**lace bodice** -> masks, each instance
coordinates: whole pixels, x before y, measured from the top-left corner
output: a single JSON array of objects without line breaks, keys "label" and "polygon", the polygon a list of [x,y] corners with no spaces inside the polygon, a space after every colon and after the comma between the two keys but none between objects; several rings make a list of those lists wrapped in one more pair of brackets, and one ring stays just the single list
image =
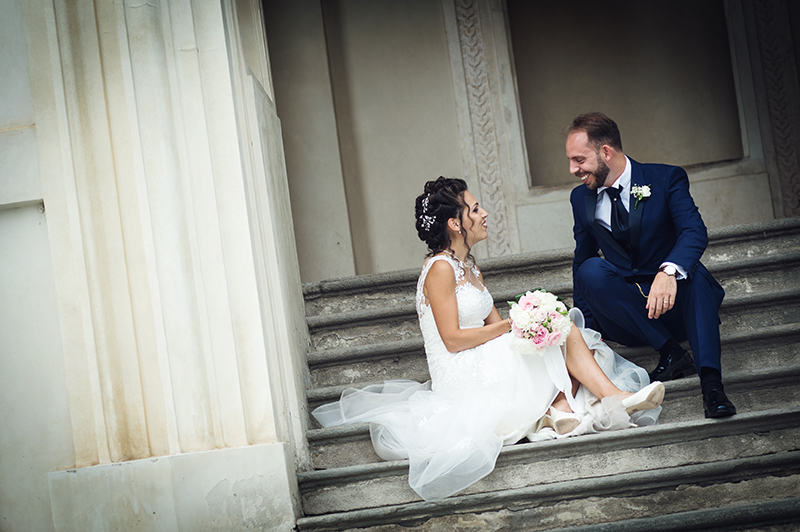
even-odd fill
[{"label": "lace bodice", "polygon": [[459,324],[462,329],[481,327],[493,308],[493,299],[484,285],[478,286],[469,281],[465,268],[470,267],[470,276],[479,283],[480,272],[475,264],[466,265],[454,257],[442,254],[429,258],[424,265],[418,281],[416,295],[416,308],[423,337],[433,389],[441,392],[445,382],[456,376],[451,372],[447,372],[447,367],[453,363],[454,354],[447,351],[441,338],[429,303],[426,299],[423,290],[428,272],[434,263],[439,260],[445,261],[453,267],[456,281],[456,295],[458,308]]}]

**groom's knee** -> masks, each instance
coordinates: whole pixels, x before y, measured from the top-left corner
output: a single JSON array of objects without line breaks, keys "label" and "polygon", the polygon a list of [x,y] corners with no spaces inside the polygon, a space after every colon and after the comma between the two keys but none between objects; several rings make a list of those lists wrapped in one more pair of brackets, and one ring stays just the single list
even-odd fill
[{"label": "groom's knee", "polygon": [[588,292],[598,288],[602,289],[607,286],[607,282],[620,277],[616,268],[606,260],[598,257],[594,257],[587,260],[581,264],[577,271],[576,280],[582,292]]}]

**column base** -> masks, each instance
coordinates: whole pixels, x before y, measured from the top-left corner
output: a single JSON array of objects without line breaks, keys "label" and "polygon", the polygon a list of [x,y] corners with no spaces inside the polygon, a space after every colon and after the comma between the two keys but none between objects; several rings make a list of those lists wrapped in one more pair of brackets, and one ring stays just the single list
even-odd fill
[{"label": "column base", "polygon": [[48,480],[55,529],[75,532],[116,530],[133,531],[250,531],[254,530],[289,531],[293,529],[299,509],[299,499],[293,461],[285,443],[276,443],[146,459],[49,473]]}]

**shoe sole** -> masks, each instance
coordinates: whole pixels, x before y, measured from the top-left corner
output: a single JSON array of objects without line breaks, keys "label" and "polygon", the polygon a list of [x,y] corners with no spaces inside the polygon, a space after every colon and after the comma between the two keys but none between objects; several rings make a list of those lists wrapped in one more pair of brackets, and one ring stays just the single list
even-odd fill
[{"label": "shoe sole", "polygon": [[644,400],[625,409],[629,416],[638,411],[654,409],[662,404],[665,393],[665,388],[662,383],[662,386],[659,386],[653,389]]},{"label": "shoe sole", "polygon": [[576,429],[580,423],[578,419],[562,419],[555,422],[555,426],[554,428],[557,434],[560,435],[566,434]]},{"label": "shoe sole", "polygon": [[729,417],[737,414],[735,413],[738,413],[734,410],[733,412],[728,412],[715,414],[711,414],[707,411],[703,412],[705,413],[705,418],[709,419],[718,418]]}]

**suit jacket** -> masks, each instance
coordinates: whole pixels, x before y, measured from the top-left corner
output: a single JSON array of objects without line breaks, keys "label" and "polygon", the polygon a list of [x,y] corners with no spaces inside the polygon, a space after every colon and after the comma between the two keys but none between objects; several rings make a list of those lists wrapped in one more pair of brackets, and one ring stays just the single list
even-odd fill
[{"label": "suit jacket", "polygon": [[[631,187],[639,185],[650,185],[651,196],[641,200],[635,208],[636,198],[631,198],[629,216],[629,245],[627,250],[616,242],[610,232],[594,221],[597,192],[581,184],[572,191],[570,200],[572,205],[574,222],[573,231],[576,244],[573,262],[573,277],[583,262],[602,253],[604,258],[616,266],[624,277],[654,276],[663,262],[672,262],[684,268],[690,278],[695,274],[699,266],[708,274],[699,261],[708,243],[707,229],[689,192],[689,183],[687,173],[680,167],[658,164],[641,164],[629,158],[631,165]],[[586,313],[588,309],[577,289],[574,294],[574,304]]]}]

